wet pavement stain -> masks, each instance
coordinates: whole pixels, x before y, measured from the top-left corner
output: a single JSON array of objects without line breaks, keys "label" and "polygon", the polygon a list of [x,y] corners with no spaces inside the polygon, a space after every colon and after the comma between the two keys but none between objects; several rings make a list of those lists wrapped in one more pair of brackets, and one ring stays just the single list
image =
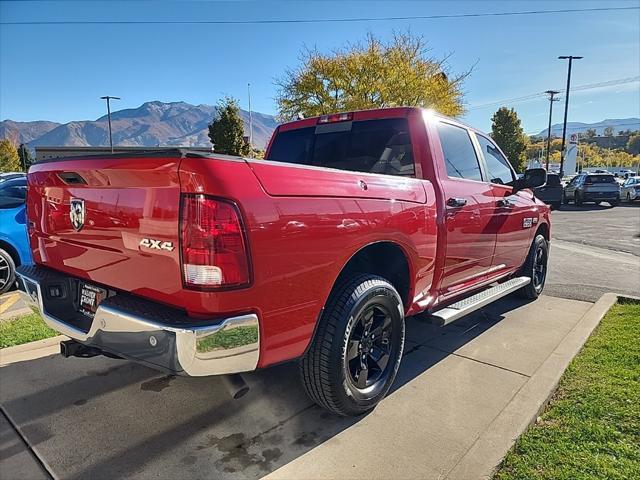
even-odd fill
[{"label": "wet pavement stain", "polygon": [[317,442],[316,437],[317,439],[317,434],[314,432],[306,432],[296,439],[292,444],[305,447],[309,447],[314,446]]},{"label": "wet pavement stain", "polygon": [[191,455],[187,455],[189,456],[186,456],[181,459],[181,463],[185,465],[192,465],[196,463],[197,459],[197,457]]},{"label": "wet pavement stain", "polygon": [[175,375],[168,375],[161,377],[152,379],[141,384],[140,389],[144,391],[150,391],[159,392],[170,386],[170,382],[175,379]]},{"label": "wet pavement stain", "polygon": [[[264,449],[259,453],[252,453],[248,450],[256,444],[259,436],[247,439],[244,434],[236,433],[220,438],[213,436],[209,436],[208,445],[199,445],[196,449],[200,450],[211,447],[215,447],[223,455],[218,461],[220,465],[225,472],[232,473],[239,471],[243,471],[248,468],[253,467],[265,472],[272,471],[271,463],[276,461],[282,456],[283,452],[278,448],[270,448]],[[267,442],[260,442],[273,444],[282,441],[282,437],[277,435],[269,438]]]}]

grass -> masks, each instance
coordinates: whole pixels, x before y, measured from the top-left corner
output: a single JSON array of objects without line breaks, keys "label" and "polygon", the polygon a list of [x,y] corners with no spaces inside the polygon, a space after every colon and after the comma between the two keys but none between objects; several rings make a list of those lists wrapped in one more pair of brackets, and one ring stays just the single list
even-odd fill
[{"label": "grass", "polygon": [[207,352],[215,350],[232,348],[257,342],[259,334],[257,326],[240,326],[232,329],[219,331],[215,334],[207,337],[198,343],[198,352]]},{"label": "grass", "polygon": [[582,350],[571,363],[561,380],[556,393],[536,424],[530,427],[506,456],[495,475],[494,480],[536,479],[571,480],[603,479],[614,480],[640,479],[640,303],[618,303],[609,311]]},{"label": "grass", "polygon": [[0,348],[5,348],[51,337],[58,335],[58,333],[47,326],[38,314],[34,313],[26,315],[10,320],[0,322]]}]

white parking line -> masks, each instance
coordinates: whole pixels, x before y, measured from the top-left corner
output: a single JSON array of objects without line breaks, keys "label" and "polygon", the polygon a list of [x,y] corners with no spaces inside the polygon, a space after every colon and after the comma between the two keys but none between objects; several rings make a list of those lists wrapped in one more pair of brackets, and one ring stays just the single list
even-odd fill
[{"label": "white parking line", "polygon": [[617,252],[584,244],[580,244],[559,240],[553,239],[551,243],[552,247],[570,251],[583,255],[588,255],[593,257],[636,266],[640,266],[640,258],[632,254],[624,252]]}]

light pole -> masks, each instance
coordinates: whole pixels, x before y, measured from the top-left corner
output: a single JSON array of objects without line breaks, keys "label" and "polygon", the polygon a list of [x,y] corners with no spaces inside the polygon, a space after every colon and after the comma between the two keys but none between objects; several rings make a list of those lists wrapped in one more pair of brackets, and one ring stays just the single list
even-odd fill
[{"label": "light pole", "polygon": [[549,111],[548,134],[547,138],[546,161],[546,169],[548,172],[549,168],[550,147],[551,139],[551,133],[552,115],[553,101],[559,101],[559,99],[554,99],[554,96],[561,92],[552,90],[547,90],[545,93],[549,94],[550,107]]},{"label": "light pole", "polygon": [[112,135],[111,119],[110,104],[110,100],[118,100],[122,99],[120,97],[110,96],[103,96],[99,98],[106,100],[108,115],[109,138],[110,147],[112,155],[114,152],[113,148]]},{"label": "light pole", "polygon": [[560,175],[561,179],[564,175],[564,163],[565,153],[566,131],[568,110],[570,87],[571,74],[572,66],[572,61],[575,59],[582,59],[582,56],[559,56],[558,59],[569,59],[568,66],[567,83],[565,95],[565,106],[563,126],[563,131],[561,151]]},{"label": "light pole", "polygon": [[249,156],[251,158],[253,157],[252,140],[253,135],[252,122],[252,117],[251,98],[250,83],[247,84],[248,92],[248,97],[249,119],[249,145],[250,149]]}]

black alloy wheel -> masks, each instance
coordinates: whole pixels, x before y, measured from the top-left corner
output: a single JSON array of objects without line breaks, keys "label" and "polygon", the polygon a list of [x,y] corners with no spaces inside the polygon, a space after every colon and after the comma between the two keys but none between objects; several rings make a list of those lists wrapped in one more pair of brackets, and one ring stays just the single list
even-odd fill
[{"label": "black alloy wheel", "polygon": [[397,344],[396,338],[399,332],[394,327],[391,314],[383,304],[372,304],[358,315],[351,329],[345,357],[345,370],[348,374],[347,379],[355,394],[360,396],[375,394],[374,390],[381,387],[384,383],[384,377],[390,374],[389,361],[393,354]]}]

